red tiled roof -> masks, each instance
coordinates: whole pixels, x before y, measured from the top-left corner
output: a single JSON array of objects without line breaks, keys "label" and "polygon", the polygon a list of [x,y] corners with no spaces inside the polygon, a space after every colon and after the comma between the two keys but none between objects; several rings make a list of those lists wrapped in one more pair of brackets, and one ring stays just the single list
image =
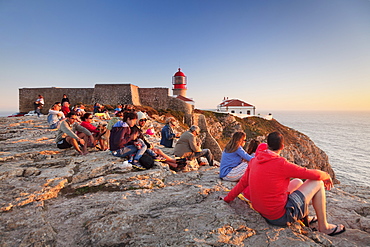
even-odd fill
[{"label": "red tiled roof", "polygon": [[181,95],[177,95],[179,96],[175,97],[184,101],[189,101],[193,102],[193,100],[188,98]]},{"label": "red tiled roof", "polygon": [[254,106],[250,104],[240,100],[236,99],[229,99],[231,100],[226,100],[221,103],[220,104],[221,107],[224,107],[229,106],[227,107],[234,106]]}]

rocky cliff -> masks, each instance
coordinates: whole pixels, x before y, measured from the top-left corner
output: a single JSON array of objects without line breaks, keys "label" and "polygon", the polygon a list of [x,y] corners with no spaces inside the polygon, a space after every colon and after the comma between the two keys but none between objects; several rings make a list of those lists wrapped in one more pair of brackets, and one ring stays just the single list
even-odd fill
[{"label": "rocky cliff", "polygon": [[[370,212],[368,187],[340,185],[327,193],[329,222],[342,223],[347,227],[347,232],[335,237],[330,237],[297,224],[284,228],[269,225],[245,202],[238,199],[229,204],[217,199],[221,195],[225,195],[225,190],[232,188],[236,183],[222,181],[218,177],[218,167],[198,167],[194,164],[189,171],[176,173],[169,170],[166,164],[157,162],[153,169],[138,172],[124,167],[122,160],[104,152],[91,149],[87,156],[79,156],[72,150],[58,150],[54,143],[55,131],[46,128],[46,118],[22,117],[20,118],[0,118],[0,209],[0,246],[284,246],[370,246]],[[217,120],[212,116],[203,117],[199,115],[193,118],[202,128],[202,136],[208,145],[214,150],[218,148],[214,140],[222,142],[231,132],[231,127],[246,130],[247,125],[253,126],[247,136],[264,138],[271,127],[292,133],[292,139],[288,138],[290,151],[285,154],[293,161],[301,161],[302,165],[310,166],[316,163],[302,160],[322,153],[313,146],[304,147],[309,138],[275,122],[267,123],[256,118],[241,121],[228,116],[221,116],[225,121]],[[163,124],[153,120],[153,124],[158,130]],[[163,148],[163,152],[170,154],[172,150]],[[158,138],[152,138],[152,142],[158,142]],[[307,152],[303,156],[299,153],[303,151]],[[294,143],[301,145],[297,149]],[[267,124],[262,129],[261,124]]]},{"label": "rocky cliff", "polygon": [[[312,169],[319,169],[329,173],[335,183],[339,183],[335,176],[335,174],[329,163],[327,154],[317,147],[309,137],[295,130],[281,124],[275,120],[265,120],[264,118],[256,117],[252,117],[241,119],[229,114],[217,113],[201,111],[197,110],[198,114],[193,114],[196,116],[202,116],[206,119],[206,123],[200,125],[205,131],[207,130],[212,138],[218,141],[222,147],[225,145],[235,131],[242,131],[246,132],[248,141],[252,139],[256,139],[262,142],[266,142],[267,135],[274,131],[278,131],[284,135],[285,139],[285,147],[281,155],[289,161],[304,167]],[[215,144],[209,144],[209,146],[216,154],[220,154]],[[216,155],[216,157],[220,157],[220,155]]]}]

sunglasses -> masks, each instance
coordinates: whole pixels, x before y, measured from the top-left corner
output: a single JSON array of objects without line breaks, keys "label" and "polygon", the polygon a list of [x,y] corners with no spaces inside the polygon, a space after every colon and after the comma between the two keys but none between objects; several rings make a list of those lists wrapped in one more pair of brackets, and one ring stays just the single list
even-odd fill
[{"label": "sunglasses", "polygon": [[146,122],[148,120],[146,119],[141,119],[138,121],[142,122]]},{"label": "sunglasses", "polygon": [[93,117],[89,117],[88,119],[93,119]]}]

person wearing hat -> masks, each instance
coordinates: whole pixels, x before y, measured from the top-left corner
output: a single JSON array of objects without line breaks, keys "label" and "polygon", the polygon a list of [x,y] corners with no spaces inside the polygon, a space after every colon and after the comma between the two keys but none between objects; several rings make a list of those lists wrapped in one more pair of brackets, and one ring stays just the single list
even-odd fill
[{"label": "person wearing hat", "polygon": [[199,165],[205,165],[205,163],[200,161],[200,157],[205,157],[207,160],[209,165],[212,166],[214,165],[213,160],[213,155],[209,149],[201,149],[201,144],[197,137],[200,133],[200,129],[198,126],[194,125],[192,126],[191,126],[189,130],[183,133],[180,137],[175,146],[174,152],[175,156],[183,158],[187,158],[189,160],[197,159]]},{"label": "person wearing hat", "polygon": [[[144,113],[140,111],[138,113],[137,111],[138,119],[137,124],[132,127],[131,126],[131,130],[139,133],[138,137],[138,140],[137,138],[138,142],[140,142],[141,145],[146,145],[148,149],[150,149],[152,145],[146,140],[143,134],[143,130],[142,129],[145,125],[148,119],[147,115]],[[139,139],[141,139],[143,143],[142,144],[140,140]],[[153,155],[150,153],[149,153],[149,154]]]},{"label": "person wearing hat", "polygon": [[173,128],[174,127],[176,126],[176,119],[172,117],[170,117],[166,119],[166,125],[162,128],[161,133],[161,139],[160,144],[168,148],[172,148],[174,139],[180,137],[174,133]]}]

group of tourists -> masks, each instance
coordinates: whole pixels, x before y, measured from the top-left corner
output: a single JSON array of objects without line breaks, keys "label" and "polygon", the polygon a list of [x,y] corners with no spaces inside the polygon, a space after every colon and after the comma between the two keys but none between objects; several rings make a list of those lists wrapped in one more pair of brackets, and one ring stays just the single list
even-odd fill
[{"label": "group of tourists", "polygon": [[[239,183],[222,199],[229,204],[241,193],[270,225],[285,226],[299,220],[305,220],[309,224],[317,224],[317,230],[331,236],[339,234],[346,230],[342,224],[335,225],[327,222],[325,189],[329,190],[333,187],[333,183],[328,173],[318,170],[304,168],[289,162],[279,155],[284,147],[284,136],[278,132],[272,132],[267,137],[267,143],[261,143],[257,140],[250,140],[245,150],[247,136],[245,132],[237,131],[232,136],[222,152],[219,176],[222,180]],[[211,166],[215,165],[211,150],[201,148],[202,144],[200,140],[201,130],[198,126],[194,125],[180,135],[174,131],[177,124],[176,118],[171,117],[167,118],[165,126],[161,129],[161,146],[173,149],[174,158],[167,155],[161,150],[146,140],[144,128],[149,117],[145,112],[138,111],[132,106],[124,107],[119,104],[115,110],[115,116],[110,119],[106,126],[106,132],[109,137],[108,144],[102,138],[102,133],[92,122],[94,117],[92,113],[85,113],[81,116],[75,111],[62,111],[63,106],[68,106],[69,102],[68,97],[64,94],[62,102],[56,102],[49,111],[48,122],[51,128],[57,128],[56,147],[63,149],[73,147],[79,154],[83,155],[87,153],[87,147],[99,145],[100,149],[105,151],[108,147],[113,156],[127,158],[134,169],[143,170],[151,168],[155,160],[166,162],[170,168],[176,171],[182,171],[189,160],[197,160],[199,166],[207,165]],[[308,206],[311,202],[316,213],[314,217],[308,217]],[[97,113],[102,110],[102,106],[96,103],[96,109]]]},{"label": "group of tourists", "polygon": [[[178,139],[175,144],[173,153],[177,158],[187,160],[197,160],[198,165],[201,166],[207,165],[214,166],[214,161],[212,152],[208,149],[201,149],[202,144],[200,139],[198,138],[200,134],[200,128],[195,125],[191,126],[188,131],[186,131],[180,135],[179,133],[175,133],[174,128],[177,124],[176,118],[170,117],[166,119],[166,123],[161,132],[161,139],[160,144],[167,148],[173,148],[175,138]],[[202,161],[200,157],[204,157],[207,161],[207,162]],[[179,168],[175,170],[182,170],[184,167]]]}]

